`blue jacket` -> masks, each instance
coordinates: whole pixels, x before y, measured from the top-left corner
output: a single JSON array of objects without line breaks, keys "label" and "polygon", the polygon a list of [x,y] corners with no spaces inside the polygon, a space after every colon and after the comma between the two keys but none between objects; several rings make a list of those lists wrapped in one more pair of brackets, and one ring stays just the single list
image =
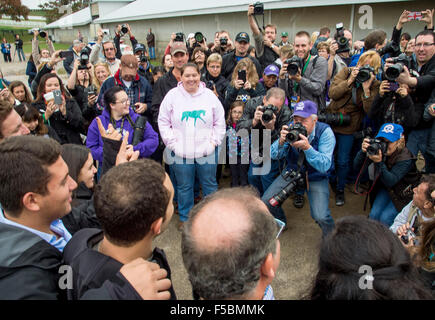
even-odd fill
[{"label": "blue jacket", "polygon": [[[134,100],[130,102],[130,107],[134,106],[135,103],[139,102],[147,104],[147,111],[143,114],[149,118],[147,119],[152,119],[151,109],[152,95],[152,88],[149,82],[143,77],[137,74],[131,85],[134,91]],[[121,79],[120,70],[118,70],[114,76],[109,78],[105,80],[101,87],[97,102],[101,106],[106,106],[103,100],[104,94],[107,90],[115,86],[120,86],[126,91],[127,88]]]},{"label": "blue jacket", "polygon": [[[99,131],[96,117],[89,126],[88,131],[86,145],[91,151],[93,158],[99,161],[99,162],[102,167],[103,155],[103,141]],[[141,158],[149,157],[156,149],[159,142],[157,133],[153,129],[149,122],[147,122],[144,132],[143,141],[133,147],[134,151],[139,150]],[[131,144],[133,139],[134,127],[133,128],[126,117],[123,118],[115,122],[117,128],[123,128],[123,132],[122,134],[124,137],[125,130],[129,132],[128,144]],[[101,116],[97,117],[100,118],[104,128],[107,130],[111,118],[109,111],[105,107]],[[129,112],[129,116],[134,124],[139,116],[130,107]]]}]

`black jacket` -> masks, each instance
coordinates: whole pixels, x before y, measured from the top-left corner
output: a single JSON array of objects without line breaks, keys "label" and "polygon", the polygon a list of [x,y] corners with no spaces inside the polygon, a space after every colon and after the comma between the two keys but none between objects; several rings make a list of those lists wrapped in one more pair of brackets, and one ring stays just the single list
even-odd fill
[{"label": "black jacket", "polygon": [[[67,291],[68,300],[76,300],[82,298],[84,293],[91,289],[99,288],[108,280],[114,281],[119,280],[118,273],[123,264],[110,257],[105,255],[93,248],[103,239],[103,231],[96,229],[83,229],[74,235],[74,236],[68,243],[64,250],[64,263],[72,267],[73,273],[73,288]],[[165,254],[162,249],[155,248],[151,260],[167,271],[168,275],[168,279],[171,279],[171,271]],[[125,286],[126,280],[123,286],[128,291],[127,296],[134,296],[134,299],[142,299],[131,287]],[[171,295],[171,299],[176,299],[175,293],[171,285],[170,291]]]},{"label": "black jacket", "polygon": [[427,63],[423,65],[419,72],[420,76],[417,78],[417,82],[416,91],[412,95],[413,101],[425,104],[431,96],[432,91],[435,86],[435,54]]},{"label": "black jacket", "polygon": [[[248,100],[244,108],[242,118],[237,122],[236,130],[247,129],[250,133],[251,129],[260,129],[262,132],[265,128],[260,121],[256,127],[252,127],[252,123],[257,106],[263,105],[263,100],[264,96],[260,96]],[[271,133],[271,141],[272,143],[279,138],[281,129],[283,125],[289,125],[292,113],[289,107],[284,104],[281,109],[276,116],[275,129]],[[260,145],[259,153],[262,154],[262,138],[263,134],[260,132]]]},{"label": "black jacket", "polygon": [[212,77],[207,70],[201,79],[201,81],[202,81],[207,84],[208,81],[213,81],[214,85],[215,85],[218,96],[219,101],[221,102],[223,106],[225,111],[225,115],[227,115],[228,110],[229,106],[225,104],[225,95],[226,89],[228,85],[228,80],[226,79],[221,75],[217,78]]},{"label": "black jacket", "polygon": [[165,96],[169,91],[177,86],[178,82],[172,72],[174,68],[171,68],[168,72],[163,75],[154,85],[153,92],[151,109],[152,117],[151,123],[155,132],[159,133],[158,124],[158,118],[160,105],[163,100]]},{"label": "black jacket", "polygon": [[[221,74],[229,81],[231,81],[233,71],[237,64],[237,58],[236,60],[235,50],[224,55],[223,58],[222,69]],[[253,62],[256,68],[259,78],[259,80],[262,76],[262,74],[263,70],[258,60],[255,58],[247,54],[244,58],[249,57]]]},{"label": "black jacket", "polygon": [[[79,133],[85,134],[82,113],[77,103],[74,99],[66,99],[66,116],[64,117],[61,112],[54,112],[49,119],[49,123],[51,127],[55,130],[61,140],[61,144],[71,143],[78,144],[83,144]],[[46,109],[46,104],[42,101],[37,101],[31,104],[42,113],[44,113]]]}]

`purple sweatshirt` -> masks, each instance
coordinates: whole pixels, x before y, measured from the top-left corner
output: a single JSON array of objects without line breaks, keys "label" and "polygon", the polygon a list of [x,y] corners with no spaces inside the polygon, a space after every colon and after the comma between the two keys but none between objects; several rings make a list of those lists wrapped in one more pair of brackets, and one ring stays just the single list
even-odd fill
[{"label": "purple sweatshirt", "polygon": [[158,119],[158,123],[160,134],[165,145],[179,157],[188,158],[198,158],[210,155],[214,152],[216,146],[220,145],[225,135],[226,129],[224,114],[224,109],[220,101],[212,91],[206,88],[204,83],[200,82],[199,90],[193,94],[188,93],[180,82],[177,87],[170,90],[164,98],[161,104]]},{"label": "purple sweatshirt", "polygon": [[[103,155],[103,142],[99,131],[96,117],[91,123],[88,130],[86,145],[91,151],[93,158],[99,161],[100,165],[102,165]],[[157,148],[159,142],[157,133],[153,129],[151,125],[147,121],[144,133],[144,140],[133,147],[133,151],[139,150],[140,158],[149,157]],[[128,143],[132,144],[134,128],[130,124],[126,117],[115,122],[117,129],[123,128],[122,136],[127,131],[129,132]],[[110,120],[110,114],[106,107],[99,118],[100,118],[104,128],[107,130]],[[134,124],[139,116],[130,107],[129,114]]]}]

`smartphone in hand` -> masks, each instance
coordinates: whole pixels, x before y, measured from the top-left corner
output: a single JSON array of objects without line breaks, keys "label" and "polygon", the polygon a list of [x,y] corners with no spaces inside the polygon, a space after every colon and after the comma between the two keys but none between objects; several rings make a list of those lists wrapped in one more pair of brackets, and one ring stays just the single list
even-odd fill
[{"label": "smartphone in hand", "polygon": [[246,81],[246,70],[239,70],[238,73],[238,80],[243,80],[243,83],[247,82]]},{"label": "smartphone in hand", "polygon": [[54,98],[54,103],[57,105],[61,105],[63,104],[62,95],[61,91],[59,90],[56,90],[52,91]]},{"label": "smartphone in hand", "polygon": [[416,20],[421,20],[422,18],[422,12],[410,12],[408,15],[408,19],[409,21]]}]

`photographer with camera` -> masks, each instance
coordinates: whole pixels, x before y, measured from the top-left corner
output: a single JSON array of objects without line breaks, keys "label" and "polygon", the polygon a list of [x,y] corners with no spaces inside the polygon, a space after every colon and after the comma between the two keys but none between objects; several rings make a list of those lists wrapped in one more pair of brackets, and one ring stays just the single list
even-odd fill
[{"label": "photographer with camera", "polygon": [[403,208],[411,200],[412,196],[403,191],[418,182],[418,176],[415,163],[416,157],[405,147],[405,138],[403,134],[403,128],[400,124],[387,123],[382,125],[375,139],[365,138],[362,144],[361,149],[354,160],[354,168],[361,171],[355,185],[358,187],[359,178],[367,169],[372,183],[369,193],[370,197],[371,209],[369,216],[372,219],[377,220],[389,227],[393,222],[397,215]]},{"label": "photographer with camera", "polygon": [[193,61],[195,57],[194,57],[193,53],[195,49],[200,48],[204,53],[207,56],[211,54],[211,50],[208,48],[205,36],[200,32],[195,32],[197,33],[192,33],[188,35],[187,47],[189,56],[191,61]]},{"label": "photographer with camera", "polygon": [[254,64],[259,78],[261,78],[262,74],[262,67],[257,59],[248,54],[250,39],[249,35],[245,32],[241,32],[236,35],[235,40],[235,50],[228,53],[223,56],[222,74],[227,80],[231,80],[234,69],[239,61],[245,58],[250,58]]},{"label": "photographer with camera", "polygon": [[381,60],[379,55],[374,51],[369,51],[364,53],[359,60],[357,66],[351,68],[345,67],[335,76],[330,86],[329,95],[331,101],[326,111],[329,118],[326,122],[330,125],[335,135],[337,141],[336,146],[336,177],[331,178],[331,184],[336,187],[336,194],[335,198],[337,207],[345,204],[344,189],[349,171],[351,167],[350,160],[354,139],[354,133],[360,130],[365,113],[369,110],[379,86],[379,82],[375,77],[381,65]]},{"label": "photographer with camera", "polygon": [[115,30],[115,36],[113,40],[116,48],[116,57],[117,59],[121,59],[122,53],[120,45],[121,39],[121,37],[123,37],[128,34],[131,44],[131,48],[133,49],[136,45],[138,42],[132,33],[129,24],[125,24],[121,25],[118,25]]},{"label": "photographer with camera", "polygon": [[[252,129],[256,129],[259,134],[259,146],[258,150],[252,150],[251,159],[248,174],[248,182],[257,189],[261,195],[271,184],[279,172],[279,160],[270,160],[268,156],[264,156],[264,152],[269,152],[269,150],[263,150],[263,140],[264,130],[270,130],[271,141],[275,141],[279,136],[281,127],[290,122],[291,112],[287,105],[285,105],[285,92],[279,88],[271,88],[266,94],[250,99],[245,105],[241,119],[237,123],[236,130],[245,129],[252,133]],[[254,168],[266,167],[264,161],[258,163],[257,155],[263,160],[266,158],[270,163],[270,172],[262,172],[264,175],[256,175],[252,172]]]},{"label": "photographer with camera", "polygon": [[255,43],[256,54],[261,65],[263,70],[265,68],[279,58],[280,51],[279,46],[274,43],[276,39],[277,31],[276,25],[270,24],[264,27],[264,36],[261,31],[253,15],[264,15],[264,7],[262,3],[257,3],[255,4],[250,4],[247,11],[249,25],[254,37]]},{"label": "photographer with camera", "polygon": [[352,46],[352,33],[348,29],[344,29],[342,23],[336,24],[336,32],[332,41],[330,45],[330,58],[328,61],[328,74],[332,80],[343,68],[349,67],[351,61],[351,54],[350,54]]},{"label": "photographer with camera", "polygon": [[286,95],[292,103],[292,108],[299,101],[309,100],[315,102],[321,111],[325,109],[326,103],[325,93],[324,91],[328,70],[328,64],[325,57],[313,56],[309,53],[312,47],[310,36],[306,31],[301,31],[296,34],[294,42],[294,49],[295,55],[291,58],[283,62],[279,78],[279,87],[286,91]]},{"label": "photographer with camera", "polygon": [[133,52],[137,59],[139,64],[138,73],[141,76],[147,79],[150,84],[153,80],[153,70],[154,68],[150,61],[149,56],[146,49],[144,44],[138,43],[133,47]]},{"label": "photographer with camera", "polygon": [[97,40],[96,44],[92,48],[90,55],[90,62],[94,65],[98,62],[101,55],[104,57],[103,62],[106,62],[108,65],[112,76],[119,70],[120,62],[119,58],[117,58],[117,50],[114,42],[109,39],[107,34],[105,34],[101,28],[97,32]]},{"label": "photographer with camera", "polygon": [[74,40],[72,46],[68,51],[72,51],[74,55],[68,55],[64,61],[63,62],[63,66],[69,76],[70,76],[73,70],[75,60],[80,59],[80,55],[83,49],[85,48],[86,44],[82,42],[79,41],[81,40]]},{"label": "photographer with camera", "polygon": [[[41,62],[45,62],[48,61],[55,51],[53,44],[53,43],[50,39],[47,34],[43,32],[42,35],[39,30],[40,29],[35,29],[31,32],[33,33],[32,46],[32,54],[34,63],[37,69],[41,63]],[[45,39],[47,47],[47,49],[40,49],[39,44],[38,36],[40,36]],[[46,37],[42,37],[43,34]]]},{"label": "photographer with camera", "polygon": [[[297,185],[307,191],[310,205],[311,216],[319,225],[322,231],[323,238],[334,229],[334,222],[331,216],[329,208],[329,197],[328,176],[333,166],[333,154],[335,143],[335,137],[329,125],[318,121],[316,104],[311,101],[303,101],[296,104],[293,116],[293,122],[282,127],[279,138],[271,145],[271,158],[275,160],[286,158],[287,164],[286,170],[290,173],[298,172],[298,177],[302,182],[298,181]],[[286,177],[287,175],[280,174],[263,194],[262,200],[268,207],[274,217],[286,223],[286,217],[281,206],[286,197],[280,199],[280,201],[276,202],[276,197],[282,190],[288,186],[289,182]],[[308,178],[308,182],[303,181],[304,176]]]},{"label": "photographer with camera", "polygon": [[234,50],[234,45],[229,35],[228,31],[223,30],[221,31],[217,32],[216,31],[213,48],[212,46],[211,51],[213,53],[218,53],[222,56]]},{"label": "photographer with camera", "polygon": [[70,93],[81,109],[84,121],[84,128],[86,133],[92,120],[101,112],[96,109],[97,92],[95,87],[93,84],[93,65],[88,61],[75,60],[74,64],[74,68],[67,82],[67,88]]},{"label": "photographer with camera", "polygon": [[193,50],[191,58],[191,62],[195,63],[198,67],[200,71],[201,77],[205,74],[206,70],[205,63],[207,59],[208,55],[207,56],[207,51],[205,50],[201,47],[197,47]]}]

